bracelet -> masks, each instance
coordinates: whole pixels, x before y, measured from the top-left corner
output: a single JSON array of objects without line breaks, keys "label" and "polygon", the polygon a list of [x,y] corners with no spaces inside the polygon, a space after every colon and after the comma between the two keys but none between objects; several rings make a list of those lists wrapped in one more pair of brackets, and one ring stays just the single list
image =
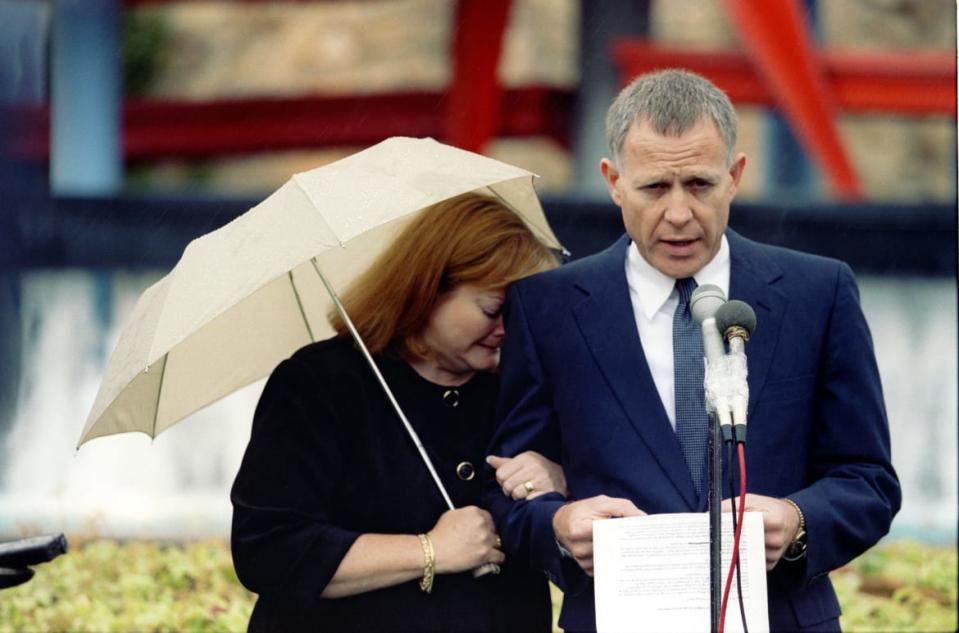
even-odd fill
[{"label": "bracelet", "polygon": [[792,506],[797,512],[799,516],[799,525],[794,538],[788,545],[782,555],[783,560],[790,562],[795,562],[805,557],[806,551],[806,541],[805,518],[801,508],[792,500],[788,498],[783,498],[783,500]]},{"label": "bracelet", "polygon": [[435,556],[433,546],[430,537],[426,534],[417,534],[419,539],[424,553],[424,565],[423,576],[418,585],[422,591],[428,594],[432,591],[435,574]]},{"label": "bracelet", "polygon": [[783,498],[783,502],[784,501],[789,504],[797,511],[799,518],[799,526],[797,531],[797,535],[798,534],[805,531],[805,520],[804,515],[800,507],[792,500],[788,498]]}]

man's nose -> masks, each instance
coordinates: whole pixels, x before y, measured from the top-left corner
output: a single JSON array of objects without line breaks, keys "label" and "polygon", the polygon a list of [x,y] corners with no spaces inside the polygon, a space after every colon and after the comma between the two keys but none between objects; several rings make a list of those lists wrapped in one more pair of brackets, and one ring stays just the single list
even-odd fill
[{"label": "man's nose", "polygon": [[680,184],[676,184],[671,189],[665,201],[666,206],[665,213],[665,219],[670,223],[677,226],[682,226],[691,220],[693,216],[688,193]]}]

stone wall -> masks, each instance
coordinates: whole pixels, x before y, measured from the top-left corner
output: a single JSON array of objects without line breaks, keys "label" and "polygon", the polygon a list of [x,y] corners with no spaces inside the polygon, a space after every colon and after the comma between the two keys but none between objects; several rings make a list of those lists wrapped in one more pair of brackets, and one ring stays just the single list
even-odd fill
[{"label": "stone wall", "polygon": [[[169,44],[162,53],[160,71],[148,94],[160,98],[206,99],[260,95],[341,94],[411,90],[439,90],[450,81],[449,51],[454,3],[449,0],[392,0],[301,3],[186,2],[135,9],[162,15],[169,29]],[[951,200],[956,194],[955,123],[952,117],[909,117],[881,114],[841,114],[839,128],[869,199],[888,201]],[[817,31],[824,47],[891,49],[925,48],[956,50],[955,6],[951,0],[819,0]],[[542,84],[576,88],[579,4],[574,0],[514,0],[499,73],[506,85]],[[272,190],[294,172],[329,162],[359,148],[342,148],[332,150],[284,152],[219,160],[203,164],[166,163],[139,169],[133,182],[140,187],[178,188],[186,185],[245,193]],[[651,36],[662,42],[703,49],[734,48],[740,44],[719,0],[654,0],[651,4]],[[572,162],[566,152],[549,139],[496,139],[487,150],[491,156],[526,167],[542,176],[537,188],[546,193],[566,192],[572,183]],[[763,159],[769,117],[765,109],[740,107],[740,147],[750,158],[740,196],[760,199],[767,190]]]}]

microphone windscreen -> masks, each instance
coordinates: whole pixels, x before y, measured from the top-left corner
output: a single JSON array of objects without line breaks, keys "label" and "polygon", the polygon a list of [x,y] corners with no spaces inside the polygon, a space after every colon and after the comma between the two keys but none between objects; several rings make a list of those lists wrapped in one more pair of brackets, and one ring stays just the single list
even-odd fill
[{"label": "microphone windscreen", "polygon": [[723,290],[714,284],[704,284],[697,287],[693,292],[690,298],[690,308],[693,318],[696,323],[701,325],[705,320],[714,316],[719,308],[727,301]]},{"label": "microphone windscreen", "polygon": [[743,301],[737,300],[731,300],[722,305],[716,312],[715,315],[717,326],[720,332],[725,333],[730,327],[737,326],[744,328],[751,335],[755,329],[757,323],[757,319],[755,313],[751,307]]}]

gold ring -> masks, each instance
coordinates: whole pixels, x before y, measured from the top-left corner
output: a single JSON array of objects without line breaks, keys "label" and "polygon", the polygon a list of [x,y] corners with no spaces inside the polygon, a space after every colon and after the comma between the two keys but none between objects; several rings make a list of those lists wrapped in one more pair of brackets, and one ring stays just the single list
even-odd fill
[{"label": "gold ring", "polygon": [[527,480],[523,485],[527,493],[529,494],[535,491],[535,486],[532,482],[532,481]]}]

